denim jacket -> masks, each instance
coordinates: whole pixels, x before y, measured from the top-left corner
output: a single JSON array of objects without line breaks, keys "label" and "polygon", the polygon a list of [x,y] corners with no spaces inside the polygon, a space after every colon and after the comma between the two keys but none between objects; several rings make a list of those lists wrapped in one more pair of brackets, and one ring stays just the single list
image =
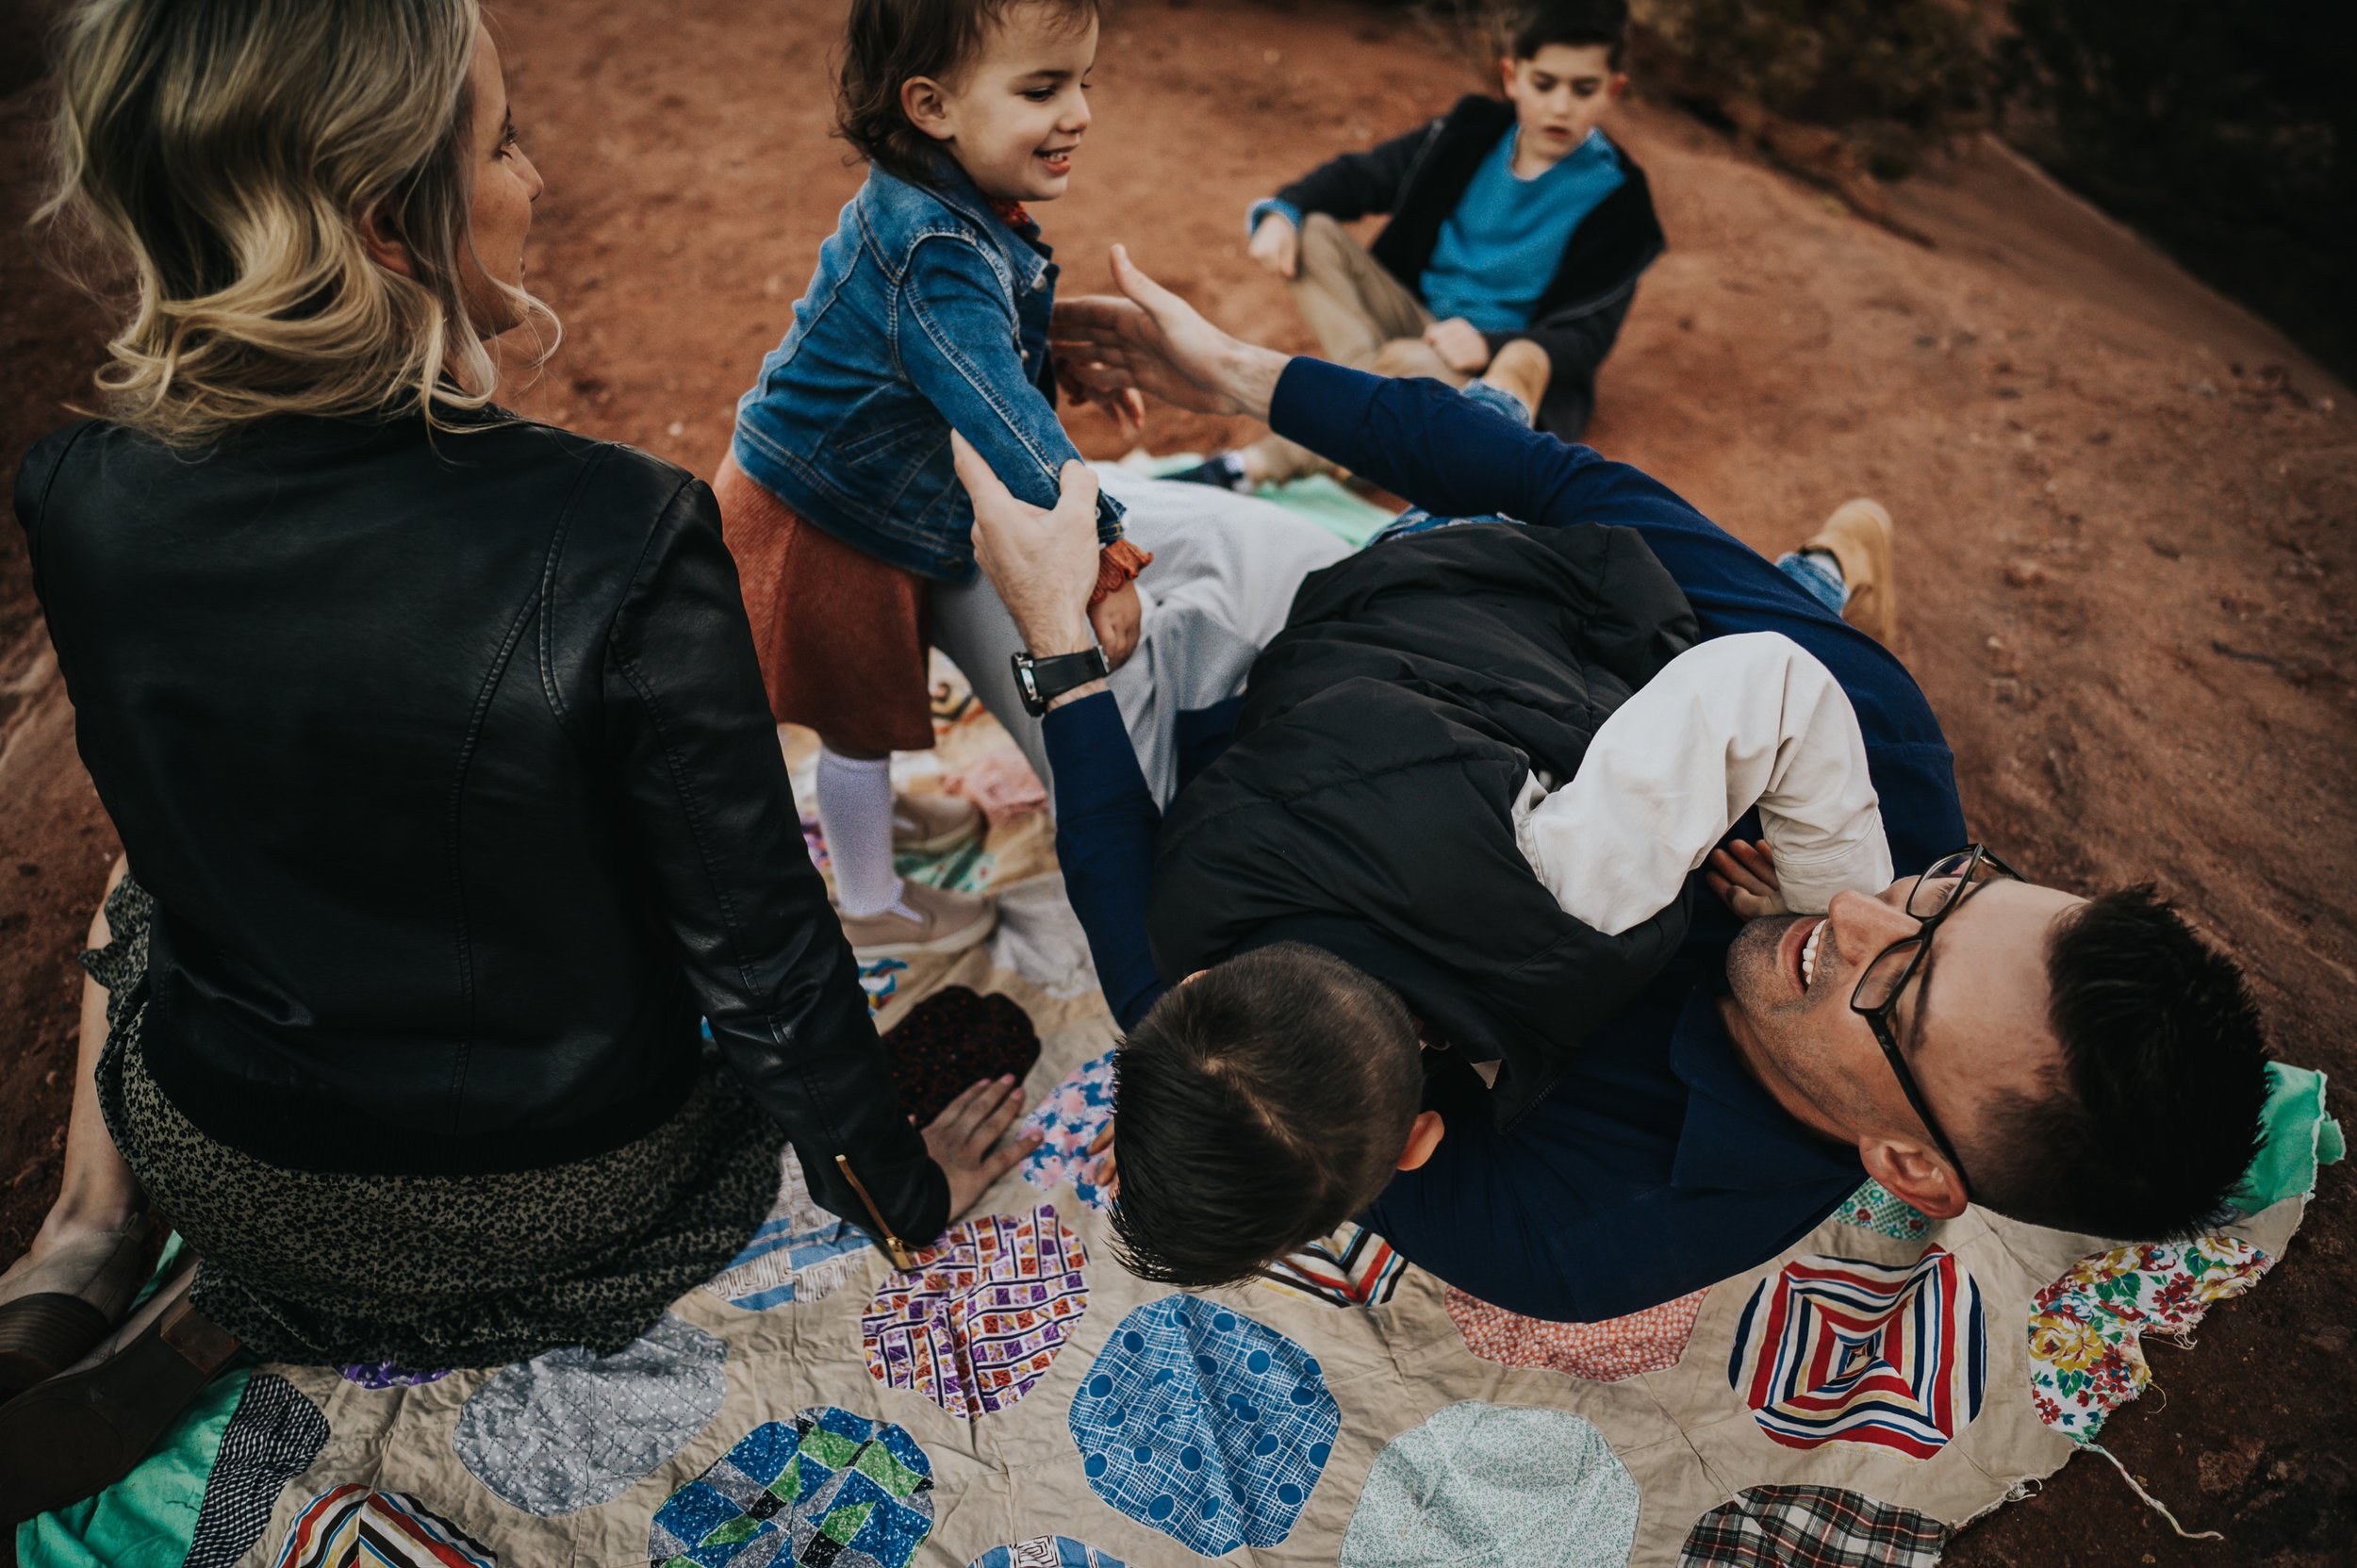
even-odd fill
[{"label": "denim jacket", "polygon": [[[732,451],[740,469],[815,525],[882,560],[925,577],[964,585],[975,577],[970,503],[953,472],[949,430],[962,432],[1014,494],[1038,506],[1055,504],[1061,466],[1079,455],[1058,421],[1047,336],[1057,270],[1034,225],[1019,231],[997,215],[964,173],[944,159],[940,188],[929,190],[874,167],[820,251],[818,266],[787,334],[739,404]],[[1098,500],[1099,541],[1120,538],[1122,508],[1108,496]]]}]

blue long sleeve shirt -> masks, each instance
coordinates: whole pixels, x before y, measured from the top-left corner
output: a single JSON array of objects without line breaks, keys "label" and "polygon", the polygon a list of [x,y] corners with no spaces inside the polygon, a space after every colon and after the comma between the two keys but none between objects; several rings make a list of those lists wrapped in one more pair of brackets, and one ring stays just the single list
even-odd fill
[{"label": "blue long sleeve shirt", "polygon": [[[1742,1066],[1712,1004],[1712,985],[1737,925],[1707,900],[1684,949],[1635,1002],[1591,1036],[1550,1095],[1501,1131],[1454,1074],[1438,1080],[1447,1136],[1426,1167],[1398,1177],[1363,1217],[1411,1260],[1481,1298],[1533,1316],[1587,1322],[1640,1310],[1712,1283],[1773,1256],[1819,1224],[1864,1177],[1854,1150],[1823,1143],[1783,1111]],[[1706,636],[1774,630],[1801,643],[1834,673],[1855,707],[1897,866],[1916,870],[1966,837],[1950,750],[1920,689],[1894,655],[1815,602],[1765,559],[1644,472],[1504,421],[1436,381],[1385,379],[1300,357],[1280,377],[1272,406],[1272,427],[1440,516],[1508,515],[1542,527],[1608,522],[1637,528],[1687,593]],[[1117,1022],[1129,1029],[1162,993],[1145,935],[1158,816],[1109,695],[1059,708],[1047,721],[1065,881]]]},{"label": "blue long sleeve shirt", "polygon": [[1438,321],[1461,317],[1485,333],[1514,333],[1529,325],[1536,305],[1554,277],[1579,224],[1624,181],[1617,152],[1601,130],[1593,130],[1580,146],[1535,176],[1522,177],[1512,168],[1518,130],[1509,128],[1482,162],[1441,229],[1421,281],[1421,294]]}]

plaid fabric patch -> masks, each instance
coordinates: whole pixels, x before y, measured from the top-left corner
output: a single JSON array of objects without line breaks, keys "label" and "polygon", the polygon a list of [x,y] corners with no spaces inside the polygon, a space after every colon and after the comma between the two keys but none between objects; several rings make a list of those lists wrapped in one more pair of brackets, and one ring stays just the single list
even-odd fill
[{"label": "plaid fabric patch", "polygon": [[1944,1549],[1949,1530],[1940,1521],[1845,1490],[1806,1485],[1773,1485],[1750,1488],[1698,1519],[1683,1544],[1679,1568],[1933,1568]]},{"label": "plaid fabric patch", "polygon": [[933,1484],[929,1459],[903,1428],[831,1407],[813,1407],[799,1411],[791,1423],[770,1422],[757,1428],[697,1479],[673,1494],[652,1518],[647,1557],[651,1568],[905,1568],[932,1528]]}]

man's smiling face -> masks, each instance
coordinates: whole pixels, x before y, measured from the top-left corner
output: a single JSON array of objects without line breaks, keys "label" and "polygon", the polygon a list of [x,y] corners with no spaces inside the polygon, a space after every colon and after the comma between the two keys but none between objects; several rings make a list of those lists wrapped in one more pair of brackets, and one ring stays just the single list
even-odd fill
[{"label": "man's smiling face", "polygon": [[[1917,879],[1907,876],[1878,895],[1838,894],[1825,916],[1772,916],[1748,922],[1729,949],[1722,1016],[1749,1067],[1789,1114],[1829,1138],[1856,1145],[1870,1174],[1929,1214],[1956,1213],[1965,1205],[1965,1186],[1910,1105],[1870,1024],[1850,1005],[1861,974],[1880,953],[1920,929],[1904,909]],[[1931,1111],[1969,1168],[1987,1131],[1989,1106],[2005,1094],[2039,1098],[2063,1089],[2063,1050],[2048,1015],[2047,948],[2056,920],[2085,900],[2057,890],[2008,880],[1983,884],[1938,927],[1926,957],[1897,999],[1889,1026]]]}]

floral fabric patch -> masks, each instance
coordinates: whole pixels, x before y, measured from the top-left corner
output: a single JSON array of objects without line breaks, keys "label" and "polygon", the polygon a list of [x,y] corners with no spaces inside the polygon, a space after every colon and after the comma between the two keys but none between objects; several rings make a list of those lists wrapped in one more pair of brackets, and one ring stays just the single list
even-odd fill
[{"label": "floral fabric patch", "polygon": [[1830,1216],[1838,1221],[1902,1241],[1919,1241],[1929,1235],[1932,1222],[1920,1212],[1889,1192],[1871,1177]]},{"label": "floral fabric patch", "polygon": [[770,1422],[757,1428],[696,1479],[673,1493],[654,1515],[649,1533],[648,1562],[656,1568],[906,1568],[933,1526],[933,1479],[929,1458],[902,1428],[824,1406],[801,1410],[790,1423]]},{"label": "floral fabric patch", "polygon": [[1764,1485],[1747,1489],[1697,1520],[1682,1546],[1678,1568],[1934,1568],[1946,1545],[1949,1528],[1937,1519],[1841,1489],[1810,1485]]},{"label": "floral fabric patch", "polygon": [[1978,1414],[1986,1384],[1986,1332],[1980,1289],[1959,1259],[1935,1245],[1912,1266],[1816,1255],[1797,1259],[1757,1286],[1744,1308],[1728,1364],[1728,1378],[1768,1437],[1781,1445],[1808,1450],[1831,1443],[1859,1444],[1921,1461],[1939,1451]]},{"label": "floral fabric patch", "polygon": [[422,1385],[436,1381],[449,1375],[449,1369],[416,1370],[389,1361],[343,1364],[338,1370],[344,1380],[366,1389],[374,1390]]},{"label": "floral fabric patch", "polygon": [[734,1260],[701,1289],[745,1311],[762,1311],[798,1301],[812,1303],[834,1292],[858,1266],[873,1246],[857,1227],[820,1208],[810,1196],[799,1157],[789,1146],[781,1152],[781,1190],[771,1212]]},{"label": "floral fabric patch", "polygon": [[1470,1401],[1446,1407],[1391,1443],[1375,1461],[1341,1545],[1340,1568],[1421,1568],[1436,1564],[1512,1564],[1516,1568],[1623,1568],[1629,1560],[1640,1515],[1639,1486],[1594,1425],[1567,1411]]},{"label": "floral fabric patch", "polygon": [[1044,1376],[1086,1310],[1085,1256],[1077,1236],[1060,1221],[1053,1205],[1043,1204],[1025,1216],[994,1215],[955,1226],[938,1244],[916,1253],[916,1269],[892,1275],[880,1289],[861,1320],[869,1373],[887,1386],[922,1394],[954,1416],[969,1420],[1013,1406]]},{"label": "floral fabric patch", "polygon": [[1024,1161],[1021,1169],[1025,1180],[1036,1188],[1047,1190],[1069,1179],[1080,1201],[1094,1210],[1108,1209],[1111,1196],[1085,1178],[1098,1161],[1088,1149],[1113,1114],[1113,1052],[1109,1050],[1078,1067],[1043,1100],[1017,1129],[1017,1135],[1037,1131],[1044,1140]]},{"label": "floral fabric patch", "polygon": [[1707,1289],[1623,1317],[1589,1323],[1563,1323],[1529,1318],[1489,1304],[1453,1287],[1446,1292],[1447,1309],[1470,1353],[1507,1366],[1556,1371],[1589,1381],[1612,1382],[1643,1373],[1665,1371],[1678,1363],[1689,1341]]},{"label": "floral fabric patch", "polygon": [[2111,1411],[2140,1395],[2151,1377],[2139,1341],[2148,1332],[2181,1338],[2199,1323],[2211,1304],[2248,1291],[2273,1263],[2270,1256],[2238,1238],[2213,1234],[2189,1242],[2135,1244],[2087,1256],[2034,1298],[2028,1328],[2033,1403],[2043,1422],[2082,1443],[2092,1440]]},{"label": "floral fabric patch", "polygon": [[1176,1294],[1132,1310],[1113,1333],[1069,1408],[1068,1423],[1089,1486],[1111,1507],[1168,1534],[1194,1552],[1214,1558],[1244,1545],[1267,1547],[1286,1540],[1329,1459],[1341,1416],[1316,1360],[1291,1339],[1240,1313],[1195,1296]]}]

